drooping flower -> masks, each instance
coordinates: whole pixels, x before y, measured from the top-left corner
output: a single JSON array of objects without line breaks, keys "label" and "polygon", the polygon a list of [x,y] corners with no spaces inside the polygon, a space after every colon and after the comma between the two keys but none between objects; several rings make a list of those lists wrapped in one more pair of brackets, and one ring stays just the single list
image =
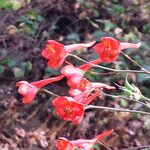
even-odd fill
[{"label": "drooping flower", "polygon": [[40,80],[35,82],[29,83],[26,81],[20,81],[16,83],[16,86],[20,88],[18,90],[19,94],[21,94],[23,96],[22,101],[23,104],[27,104],[33,101],[38,91],[38,87],[39,88],[43,87],[53,82],[55,82],[60,80],[65,76],[61,75],[59,76],[58,76],[46,79]]},{"label": "drooping flower", "polygon": [[79,43],[75,44],[65,45],[53,40],[48,40],[47,45],[46,43],[46,47],[42,52],[42,56],[46,59],[48,60],[48,65],[49,67],[54,69],[58,68],[62,65],[64,61],[67,56],[68,53],[72,53],[71,52],[80,48],[87,48],[92,46],[95,42],[96,41],[94,41],[87,43]]},{"label": "drooping flower", "polygon": [[62,75],[66,76],[68,80],[67,79],[67,84],[71,87],[75,88],[81,81],[86,71],[90,69],[92,66],[92,64],[97,64],[101,62],[101,60],[99,59],[95,59],[97,60],[94,60],[89,63],[76,67],[71,64],[67,65],[64,67],[63,67],[61,71]]},{"label": "drooping flower", "polygon": [[67,83],[69,86],[73,86],[73,87],[77,85],[81,80],[82,79],[85,72],[82,70],[78,68],[73,66],[74,65],[69,64],[71,65],[68,65],[62,68],[61,72],[62,74],[63,75],[67,77]]},{"label": "drooping flower", "polygon": [[27,104],[31,102],[32,102],[36,95],[38,91],[38,88],[35,86],[31,84],[26,81],[19,81],[21,82],[17,82],[16,85],[17,86],[20,88],[18,90],[19,94],[23,95],[22,102],[23,104]]},{"label": "drooping flower", "polygon": [[89,139],[80,139],[72,141],[70,141],[63,137],[60,137],[57,141],[56,146],[58,150],[72,150],[76,148],[83,150],[93,150],[93,148],[92,148],[94,144],[106,137],[110,135],[113,131],[113,129],[108,131],[107,131],[101,134],[100,134],[94,138],[87,140]]},{"label": "drooping flower", "polygon": [[121,50],[129,48],[139,48],[141,44],[141,43],[134,44],[132,43],[124,42],[120,42],[117,40],[111,37],[104,37],[101,39],[101,43],[96,44],[93,48],[99,55],[100,59],[104,62],[114,62],[118,57]]}]

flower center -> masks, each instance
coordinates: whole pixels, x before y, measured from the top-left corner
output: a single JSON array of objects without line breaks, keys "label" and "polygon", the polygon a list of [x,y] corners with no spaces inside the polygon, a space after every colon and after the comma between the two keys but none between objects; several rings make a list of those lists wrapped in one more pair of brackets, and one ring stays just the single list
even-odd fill
[{"label": "flower center", "polygon": [[64,116],[66,116],[70,118],[72,118],[74,116],[74,112],[70,106],[66,106],[68,107],[63,108]]},{"label": "flower center", "polygon": [[50,45],[47,46],[47,47],[51,54],[55,53],[55,52],[54,48]]},{"label": "flower center", "polygon": [[111,47],[106,47],[104,50],[106,55],[108,58],[112,58],[116,57],[117,53],[117,51],[116,50],[112,50]]}]

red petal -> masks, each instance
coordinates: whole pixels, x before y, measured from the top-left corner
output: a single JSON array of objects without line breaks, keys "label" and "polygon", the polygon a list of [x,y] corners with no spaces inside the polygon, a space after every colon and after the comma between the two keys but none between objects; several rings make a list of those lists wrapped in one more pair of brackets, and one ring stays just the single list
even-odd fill
[{"label": "red petal", "polygon": [[62,44],[54,40],[48,40],[48,44],[52,45],[54,48],[60,47],[58,48],[62,49],[64,48],[64,44]]},{"label": "red petal", "polygon": [[84,75],[79,75],[81,74],[77,75],[79,74],[75,75],[69,78],[67,82],[67,83],[70,87],[75,88],[79,85],[83,76]]},{"label": "red petal", "polygon": [[83,103],[83,104],[87,104],[87,105],[93,101],[97,96],[99,96],[101,91],[97,91],[96,93],[92,94],[87,98],[85,100]]},{"label": "red petal", "polygon": [[49,67],[53,69],[55,69],[61,67],[61,66],[63,63],[66,57],[66,56],[61,57],[57,56],[54,56],[56,57],[51,57],[53,58],[49,59],[48,64]]},{"label": "red petal", "polygon": [[111,133],[112,135],[113,129],[110,130],[105,132],[99,135],[92,139],[97,141],[101,140],[106,137],[110,135]]},{"label": "red petal", "polygon": [[103,52],[104,47],[103,43],[100,43],[96,44],[93,48],[99,55],[102,51]]},{"label": "red petal", "polygon": [[55,98],[52,102],[52,103],[54,106],[60,108],[58,107],[63,107],[70,104],[70,102],[66,99],[68,98],[62,97],[59,97]]},{"label": "red petal", "polygon": [[36,93],[34,92],[29,92],[29,93],[25,95],[22,99],[22,103],[25,104],[27,104],[33,101],[35,97]]},{"label": "red petal", "polygon": [[63,67],[61,71],[61,73],[65,75],[65,76],[69,78],[70,77],[77,74],[79,75],[83,75],[83,71],[79,69],[78,68],[73,66],[74,65],[68,65],[64,67]]},{"label": "red petal", "polygon": [[72,150],[73,149],[73,145],[65,138],[59,138],[59,140],[57,140],[57,142],[56,146],[58,150]]},{"label": "red petal", "polygon": [[111,47],[112,50],[116,50],[119,49],[120,43],[120,42],[115,39],[111,37],[103,37],[101,40],[104,45],[104,48],[106,46],[107,47]]},{"label": "red petal", "polygon": [[41,80],[34,82],[30,83],[33,85],[39,88],[40,88],[49,84],[53,82],[55,82],[60,80],[65,76],[61,75],[59,76],[58,76],[46,79]]},{"label": "red petal", "polygon": [[82,105],[74,102],[71,102],[71,104],[72,108],[77,116],[79,116],[83,115],[84,111],[84,109]]},{"label": "red petal", "polygon": [[49,59],[51,56],[50,50],[47,48],[46,48],[42,51],[42,55],[45,59]]}]

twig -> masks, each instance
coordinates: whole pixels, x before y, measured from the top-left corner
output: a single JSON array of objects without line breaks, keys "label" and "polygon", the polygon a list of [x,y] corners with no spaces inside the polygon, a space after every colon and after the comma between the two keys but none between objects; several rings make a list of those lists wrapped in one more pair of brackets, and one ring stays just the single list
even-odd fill
[{"label": "twig", "polygon": [[106,149],[111,150],[112,150],[112,149],[108,147],[108,146],[103,143],[99,141],[98,142],[98,143],[106,148]]},{"label": "twig", "polygon": [[119,70],[106,67],[100,65],[96,65],[89,62],[77,56],[72,54],[68,54],[68,55],[73,57],[79,60],[89,64],[93,66],[94,67],[95,67],[107,70],[115,72],[119,72],[130,73],[139,73],[150,74],[150,72],[146,72],[141,70]]},{"label": "twig", "polygon": [[149,71],[142,67],[142,66],[132,59],[132,58],[122,51],[120,53],[128,59],[133,63],[139,67],[139,68],[145,72],[145,73],[150,74],[150,71]]},{"label": "twig", "polygon": [[120,99],[124,99],[136,102],[137,103],[141,104],[150,109],[150,107],[146,104],[140,101],[138,101],[134,99],[129,98],[121,96],[112,95],[102,92],[101,92],[103,95],[114,98]]},{"label": "twig", "polygon": [[150,115],[150,113],[149,112],[139,111],[134,110],[124,109],[115,108],[100,106],[88,105],[84,108],[87,109],[92,109],[90,108],[95,109],[103,109],[113,111],[124,112],[137,113],[138,113],[146,115]]},{"label": "twig", "polygon": [[58,97],[60,96],[46,89],[40,88],[39,91],[44,92],[50,95],[52,95]]},{"label": "twig", "polygon": [[121,149],[122,150],[143,150],[141,149],[145,150],[143,149],[147,150],[145,149],[148,148],[150,149],[150,145],[144,145],[146,146],[133,147]]},{"label": "twig", "polygon": [[89,73],[95,75],[109,75],[118,74],[115,72],[113,72],[101,73],[93,71],[89,70],[91,71],[86,71]]}]

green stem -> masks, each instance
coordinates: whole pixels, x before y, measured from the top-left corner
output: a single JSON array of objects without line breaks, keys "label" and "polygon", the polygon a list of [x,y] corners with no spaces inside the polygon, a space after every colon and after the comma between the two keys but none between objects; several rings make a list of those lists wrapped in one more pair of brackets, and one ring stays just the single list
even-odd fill
[{"label": "green stem", "polygon": [[149,102],[150,102],[150,99],[146,97],[143,95],[141,95],[141,100],[143,100]]}]

